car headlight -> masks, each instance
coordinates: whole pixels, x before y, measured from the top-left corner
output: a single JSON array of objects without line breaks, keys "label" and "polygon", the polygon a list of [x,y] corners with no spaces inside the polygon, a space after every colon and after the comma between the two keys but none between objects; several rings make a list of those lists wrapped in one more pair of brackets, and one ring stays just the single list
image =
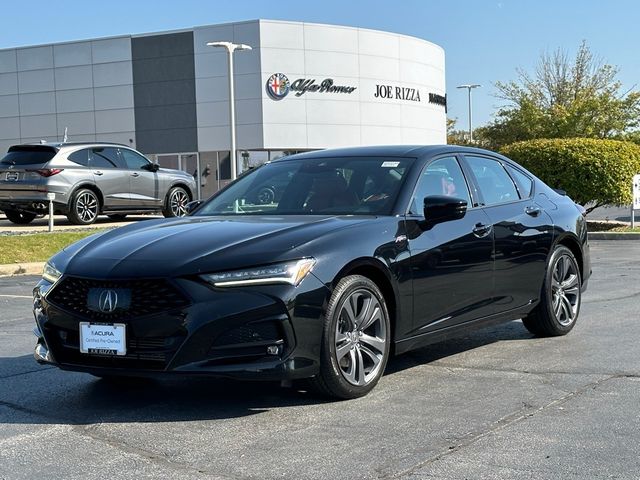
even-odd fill
[{"label": "car headlight", "polygon": [[62,275],[62,274],[51,262],[47,262],[44,267],[42,277],[45,280],[53,284],[55,284]]},{"label": "car headlight", "polygon": [[281,283],[296,286],[306,277],[313,267],[316,261],[312,258],[306,258],[304,259],[237,270],[201,275],[202,279],[217,287],[225,287],[240,286],[262,284],[277,284]]}]

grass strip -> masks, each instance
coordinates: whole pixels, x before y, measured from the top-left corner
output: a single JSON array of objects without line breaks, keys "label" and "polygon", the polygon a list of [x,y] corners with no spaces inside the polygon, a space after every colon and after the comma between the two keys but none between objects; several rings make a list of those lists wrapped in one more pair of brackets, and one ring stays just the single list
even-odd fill
[{"label": "grass strip", "polygon": [[73,243],[90,235],[97,233],[102,230],[92,230],[84,232],[36,233],[32,234],[0,236],[0,264],[7,264],[45,261],[63,248]]}]

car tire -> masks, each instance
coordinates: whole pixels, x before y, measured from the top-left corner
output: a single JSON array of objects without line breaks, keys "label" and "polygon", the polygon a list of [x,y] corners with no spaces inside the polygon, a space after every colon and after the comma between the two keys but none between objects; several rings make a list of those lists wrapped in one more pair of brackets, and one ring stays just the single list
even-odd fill
[{"label": "car tire", "polygon": [[4,213],[9,221],[15,224],[21,225],[25,225],[30,223],[36,218],[36,214],[34,213],[16,210],[5,210]]},{"label": "car tire", "polygon": [[190,197],[187,191],[181,187],[174,187],[169,190],[165,199],[165,203],[162,212],[165,218],[180,217],[184,216],[188,213],[186,206],[190,201]]},{"label": "car tire", "polygon": [[87,189],[79,189],[72,195],[67,216],[68,220],[75,225],[89,225],[94,223],[100,213],[100,202],[98,196],[93,190]]},{"label": "car tire", "polygon": [[582,281],[580,271],[574,254],[565,246],[559,245],[555,249],[549,259],[539,303],[522,321],[525,327],[532,333],[539,336],[558,336],[565,335],[573,329],[578,318],[580,310]]},{"label": "car tire", "polygon": [[110,214],[112,215],[108,215],[108,218],[112,220],[117,222],[126,220],[127,214]]},{"label": "car tire", "polygon": [[350,399],[364,396],[374,388],[383,374],[390,352],[391,334],[390,321],[384,297],[376,284],[368,278],[360,275],[350,275],[340,280],[333,292],[328,304],[324,321],[319,374],[309,380],[311,387],[317,392],[325,396],[342,399]]}]

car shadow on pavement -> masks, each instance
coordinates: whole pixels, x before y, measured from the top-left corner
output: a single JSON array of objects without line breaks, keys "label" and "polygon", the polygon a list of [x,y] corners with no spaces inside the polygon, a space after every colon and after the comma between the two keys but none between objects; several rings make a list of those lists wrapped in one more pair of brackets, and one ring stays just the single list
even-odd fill
[{"label": "car shadow on pavement", "polygon": [[[87,374],[62,371],[54,367],[36,365],[31,355],[9,358],[0,358],[0,408],[0,424],[52,424],[61,423],[84,425],[98,423],[145,423],[211,420],[247,417],[278,408],[332,403],[306,390],[295,383],[293,388],[282,388],[278,382],[245,382],[203,377],[173,377],[159,380],[133,378],[114,381],[94,377]],[[393,358],[389,362],[385,375],[392,375],[415,366],[425,364],[499,341],[508,341],[532,338],[519,321],[476,332],[467,336],[445,341]]]},{"label": "car shadow on pavement", "polygon": [[473,350],[480,347],[501,341],[509,341],[533,339],[534,335],[527,331],[520,320],[488,328],[477,330],[466,335],[453,338],[426,346],[395,357],[390,360],[385,371],[386,376],[419,365],[428,364],[447,357],[451,357],[457,354]]}]

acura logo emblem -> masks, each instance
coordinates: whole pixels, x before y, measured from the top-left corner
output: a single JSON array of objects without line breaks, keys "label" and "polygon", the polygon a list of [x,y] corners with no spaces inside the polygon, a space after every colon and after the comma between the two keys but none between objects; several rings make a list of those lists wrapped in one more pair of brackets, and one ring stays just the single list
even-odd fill
[{"label": "acura logo emblem", "polygon": [[116,309],[118,305],[118,293],[114,290],[103,290],[100,295],[98,305],[100,311],[104,313],[113,313]]}]

